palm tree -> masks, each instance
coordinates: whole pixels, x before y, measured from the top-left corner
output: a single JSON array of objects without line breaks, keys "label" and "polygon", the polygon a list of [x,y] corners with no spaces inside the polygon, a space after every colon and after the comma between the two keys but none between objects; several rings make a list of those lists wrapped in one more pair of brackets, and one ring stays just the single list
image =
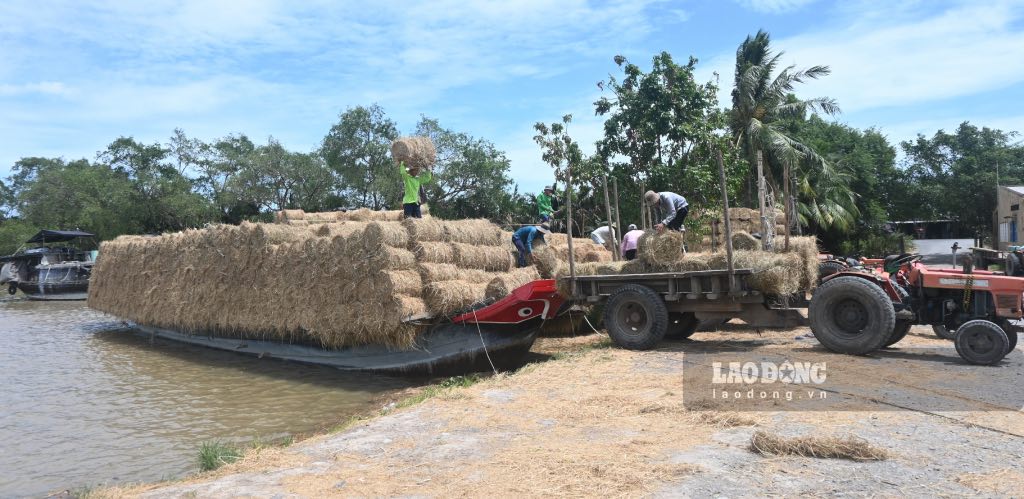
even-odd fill
[{"label": "palm tree", "polygon": [[762,152],[767,165],[766,180],[774,186],[779,186],[790,171],[795,174],[789,185],[784,185],[784,191],[796,186],[801,206],[787,206],[787,213],[798,212],[802,225],[812,221],[818,226],[845,229],[851,227],[857,212],[853,194],[846,181],[847,176],[813,150],[788,134],[785,125],[796,120],[802,121],[808,111],[832,115],[840,111],[834,99],[824,97],[802,100],[795,97],[792,93],[796,84],[828,75],[831,70],[826,66],[813,66],[804,70],[789,66],[776,73],[782,53],[773,54],[770,44],[770,35],[760,29],[756,35],[747,37],[737,50],[734,88],[732,92],[732,108],[730,112],[730,127],[735,146],[741,150],[751,164],[755,164],[757,153]]}]

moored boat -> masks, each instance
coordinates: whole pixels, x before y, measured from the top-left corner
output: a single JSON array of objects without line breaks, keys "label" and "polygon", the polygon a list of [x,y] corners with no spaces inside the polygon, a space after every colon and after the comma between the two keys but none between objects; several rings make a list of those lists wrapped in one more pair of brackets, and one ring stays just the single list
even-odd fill
[{"label": "moored boat", "polygon": [[19,289],[33,300],[85,300],[87,296],[89,281],[97,253],[94,238],[94,234],[76,230],[42,230],[25,242],[33,247],[23,248],[11,255],[0,258],[3,267],[0,271],[0,285],[7,284],[9,294],[15,294]]}]

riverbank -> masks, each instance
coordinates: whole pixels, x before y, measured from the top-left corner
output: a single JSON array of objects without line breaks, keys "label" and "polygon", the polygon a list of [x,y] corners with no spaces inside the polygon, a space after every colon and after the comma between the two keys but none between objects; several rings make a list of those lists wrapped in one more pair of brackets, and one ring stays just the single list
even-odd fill
[{"label": "riverbank", "polygon": [[[94,495],[112,497],[333,496],[630,495],[835,494],[1005,494],[1018,492],[1023,475],[1014,465],[1024,453],[1024,421],[1015,388],[1024,377],[1024,358],[1019,350],[995,368],[961,364],[950,343],[935,339],[927,328],[915,327],[900,348],[864,357],[837,356],[822,350],[804,329],[763,334],[739,329],[716,333],[697,333],[693,341],[667,342],[656,351],[634,352],[611,348],[597,335],[560,345],[553,360],[532,364],[514,373],[491,377],[467,387],[437,390],[430,399],[405,407],[400,402],[382,416],[355,422],[344,431],[317,436],[285,448],[265,448],[215,472],[176,482],[97,491]],[[703,355],[720,356],[728,353],[752,359],[827,362],[831,400],[776,401],[768,410],[738,410],[721,401],[693,397],[684,391],[684,368],[705,371]],[[757,432],[774,437],[845,438],[885,455],[885,459],[864,461],[764,454],[753,451],[750,442]]]}]

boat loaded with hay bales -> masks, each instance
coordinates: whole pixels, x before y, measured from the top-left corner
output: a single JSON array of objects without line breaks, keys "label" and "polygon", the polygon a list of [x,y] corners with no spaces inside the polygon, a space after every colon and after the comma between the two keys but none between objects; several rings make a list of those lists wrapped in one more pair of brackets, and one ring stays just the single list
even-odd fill
[{"label": "boat loaded with hay bales", "polygon": [[[239,226],[223,225],[154,237],[125,236],[103,243],[90,288],[88,306],[134,322],[142,332],[181,341],[268,357],[323,364],[345,369],[413,373],[462,372],[516,364],[531,347],[541,321],[555,317],[560,304],[553,281],[538,281],[537,268],[515,269],[510,238],[497,226],[485,220],[398,219],[400,212],[357,211],[335,214],[280,212],[276,224],[244,223]],[[298,221],[326,220],[318,223],[294,224]],[[595,262],[611,257],[593,256]]]}]

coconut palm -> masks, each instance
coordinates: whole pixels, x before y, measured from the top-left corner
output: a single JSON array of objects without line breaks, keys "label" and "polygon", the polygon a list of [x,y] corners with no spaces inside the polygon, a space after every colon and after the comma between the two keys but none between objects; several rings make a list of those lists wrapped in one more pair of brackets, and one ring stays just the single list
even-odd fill
[{"label": "coconut palm", "polygon": [[755,35],[747,37],[737,50],[734,88],[732,92],[732,108],[730,112],[730,128],[735,144],[753,165],[756,160],[757,152],[761,151],[767,165],[766,180],[774,186],[782,185],[785,169],[793,173],[792,186],[796,187],[800,206],[796,209],[803,225],[813,221],[816,226],[844,229],[852,226],[857,212],[854,202],[855,195],[850,191],[845,174],[812,149],[793,137],[786,128],[796,121],[802,121],[808,112],[832,115],[840,111],[834,99],[826,97],[801,100],[792,95],[797,84],[828,75],[831,70],[826,66],[814,66],[804,69],[789,66],[776,73],[782,53],[773,53],[770,44],[770,34],[761,30]]}]

